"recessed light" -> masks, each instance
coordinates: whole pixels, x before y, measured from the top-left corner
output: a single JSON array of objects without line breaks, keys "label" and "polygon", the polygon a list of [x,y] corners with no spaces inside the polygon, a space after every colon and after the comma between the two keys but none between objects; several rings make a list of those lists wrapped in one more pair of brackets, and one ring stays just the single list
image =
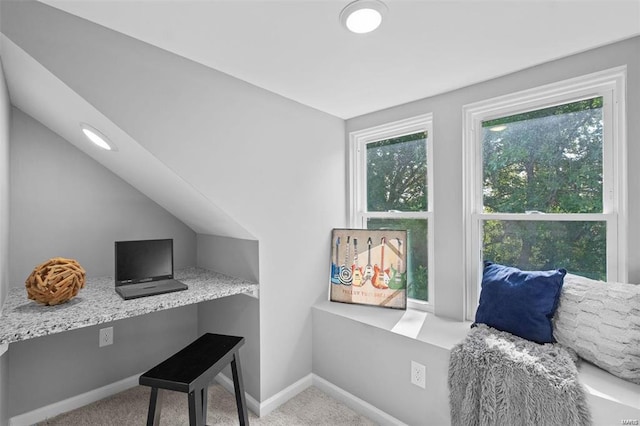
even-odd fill
[{"label": "recessed light", "polygon": [[385,4],[378,0],[357,0],[345,6],[340,15],[340,21],[349,31],[359,34],[363,34],[373,31],[379,27],[382,21],[383,16],[387,9]]},{"label": "recessed light", "polygon": [[111,143],[107,137],[96,129],[89,125],[85,123],[80,123],[80,126],[85,136],[93,143],[97,146],[105,150],[111,151],[115,151],[115,146]]}]

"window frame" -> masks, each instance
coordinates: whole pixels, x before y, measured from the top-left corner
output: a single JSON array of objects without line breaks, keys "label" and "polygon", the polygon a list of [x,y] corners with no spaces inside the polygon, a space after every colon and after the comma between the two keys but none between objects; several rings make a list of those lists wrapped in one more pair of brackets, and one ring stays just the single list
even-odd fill
[{"label": "window frame", "polygon": [[[349,226],[353,228],[366,229],[366,222],[368,218],[402,219],[422,219],[427,220],[428,280],[428,301],[408,298],[408,308],[434,312],[435,297],[433,279],[434,275],[433,202],[433,172],[432,168],[433,148],[433,114],[429,113],[380,125],[349,133],[349,148],[348,173],[349,177],[348,198],[348,216]],[[382,140],[400,137],[419,132],[426,132],[427,180],[427,210],[420,212],[401,212],[397,211],[383,212],[367,212],[367,205],[366,144]]]},{"label": "window frame", "polygon": [[[463,106],[463,139],[464,243],[466,298],[465,302],[467,319],[473,320],[478,303],[482,276],[482,224],[484,220],[496,219],[500,220],[555,221],[605,221],[607,225],[607,280],[626,282],[628,274],[627,265],[627,197],[626,132],[626,66],[615,68],[511,94],[477,102]],[[603,97],[603,119],[604,123],[603,146],[603,213],[528,214],[524,213],[483,213],[483,191],[482,122],[512,115],[599,96]]]}]

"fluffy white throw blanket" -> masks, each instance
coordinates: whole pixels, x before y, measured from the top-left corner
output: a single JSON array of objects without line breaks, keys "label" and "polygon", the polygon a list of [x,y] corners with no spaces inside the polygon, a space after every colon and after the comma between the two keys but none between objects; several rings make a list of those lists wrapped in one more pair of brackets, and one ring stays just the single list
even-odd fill
[{"label": "fluffy white throw blanket", "polygon": [[453,348],[450,358],[448,377],[452,426],[499,425],[509,426],[518,425],[545,426],[570,425],[583,426],[592,424],[584,390],[579,382],[576,365],[577,357],[558,344],[538,344],[481,324],[471,330],[465,340]]}]

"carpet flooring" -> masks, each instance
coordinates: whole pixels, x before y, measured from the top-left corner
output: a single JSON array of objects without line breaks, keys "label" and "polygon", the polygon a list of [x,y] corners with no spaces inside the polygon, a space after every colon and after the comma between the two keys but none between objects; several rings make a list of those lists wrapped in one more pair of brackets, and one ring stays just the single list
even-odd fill
[{"label": "carpet flooring", "polygon": [[[310,387],[291,399],[269,414],[259,418],[249,411],[249,422],[253,425],[296,426],[315,425],[346,425],[363,426],[376,425],[371,420],[355,412],[348,407],[314,387]],[[148,387],[137,386],[123,392],[47,420],[38,424],[44,426],[66,426],[87,425],[122,426],[145,425],[150,392]],[[235,397],[219,385],[215,384],[209,387],[207,425],[238,425]],[[168,391],[165,392],[160,425],[170,426],[188,425],[188,410],[186,394]]]}]

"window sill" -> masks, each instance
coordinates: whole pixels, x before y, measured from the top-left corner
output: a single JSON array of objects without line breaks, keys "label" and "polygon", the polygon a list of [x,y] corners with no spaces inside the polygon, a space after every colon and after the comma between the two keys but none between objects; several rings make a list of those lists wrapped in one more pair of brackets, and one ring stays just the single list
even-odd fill
[{"label": "window sill", "polygon": [[431,313],[425,311],[414,309],[401,310],[362,305],[357,305],[325,301],[316,304],[313,308],[381,329],[445,349],[450,350],[466,336],[470,328],[471,322],[461,322],[438,317]]},{"label": "window sill", "polygon": [[583,360],[578,367],[580,380],[588,393],[594,397],[599,398],[637,410],[640,416],[640,385],[635,384],[617,377],[596,366]]}]

